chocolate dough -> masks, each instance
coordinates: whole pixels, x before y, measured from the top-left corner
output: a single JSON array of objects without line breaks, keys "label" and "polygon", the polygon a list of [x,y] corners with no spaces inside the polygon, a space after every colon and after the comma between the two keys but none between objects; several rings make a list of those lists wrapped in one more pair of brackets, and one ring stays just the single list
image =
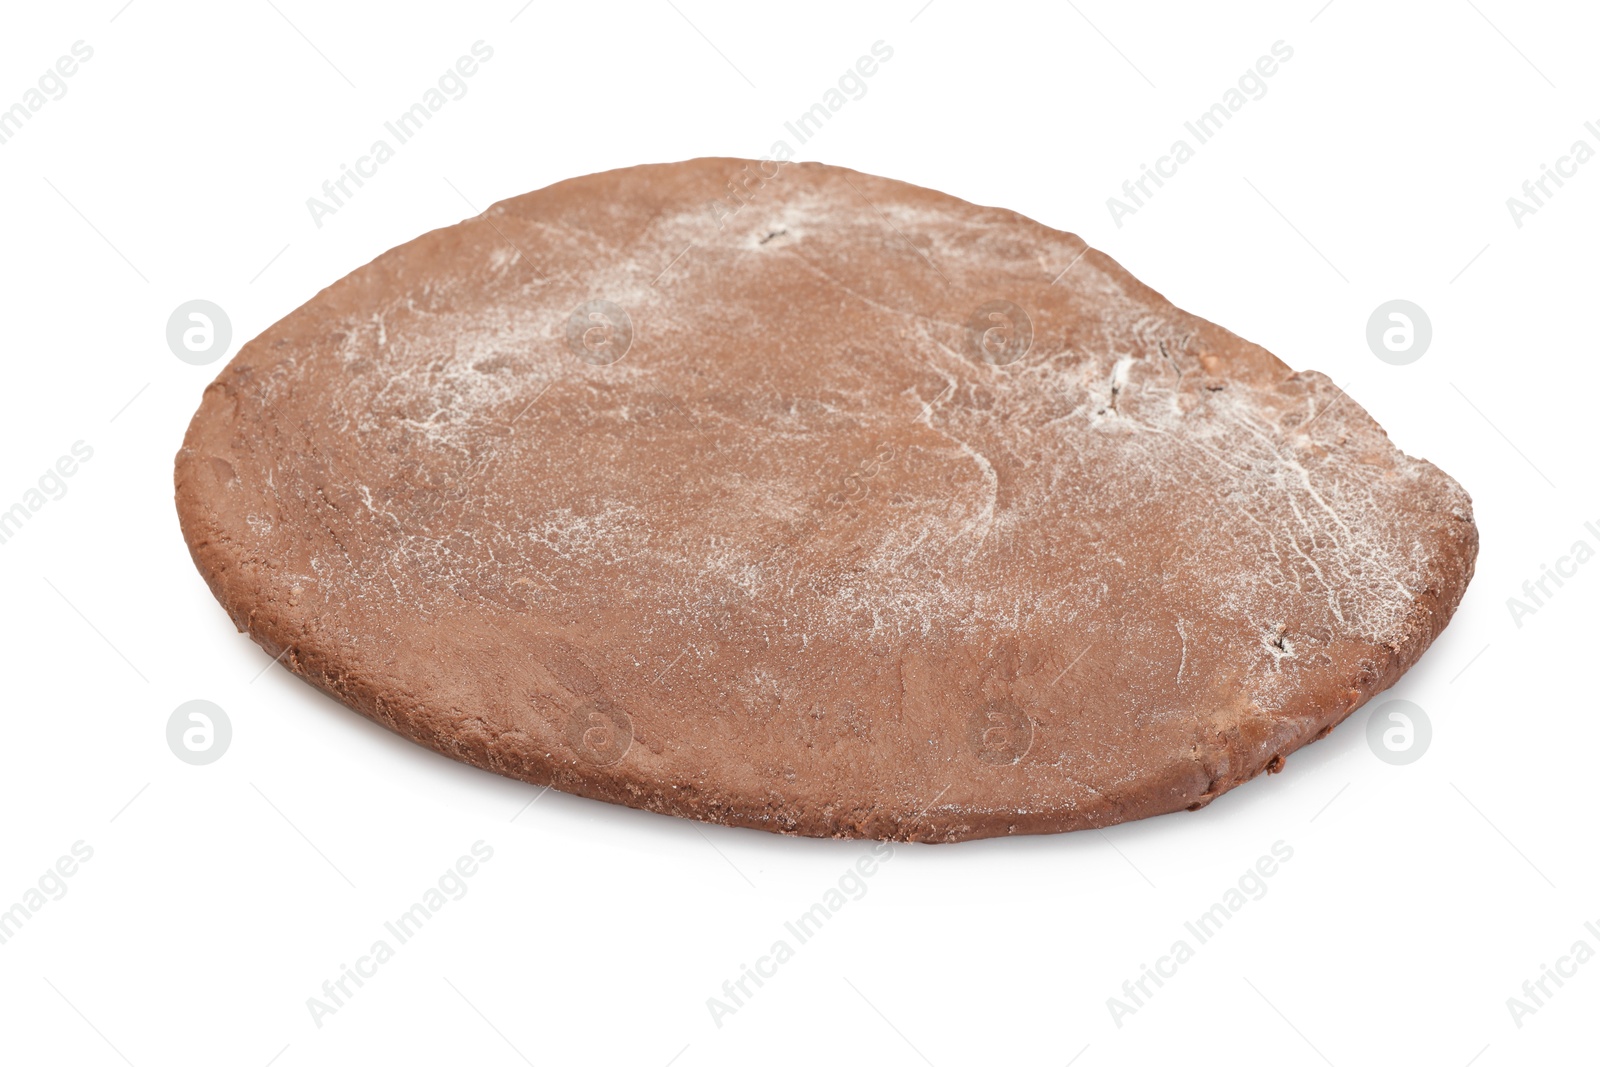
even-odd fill
[{"label": "chocolate dough", "polygon": [[515,198],[392,250],[329,287],[245,346],[206,392],[176,461],[177,510],[196,565],[238,627],[295,673],[388,728],[455,759],[533,783],[658,812],[794,834],[941,841],[1094,827],[1205,804],[1324,734],[1413,664],[1446,624],[1473,570],[1477,541],[1468,495],[1437,467],[1399,452],[1362,408],[1316,372],[1294,372],[1265,350],[1174,306],[1074,235],[929,190],[832,166],[704,159],[595,174]]}]

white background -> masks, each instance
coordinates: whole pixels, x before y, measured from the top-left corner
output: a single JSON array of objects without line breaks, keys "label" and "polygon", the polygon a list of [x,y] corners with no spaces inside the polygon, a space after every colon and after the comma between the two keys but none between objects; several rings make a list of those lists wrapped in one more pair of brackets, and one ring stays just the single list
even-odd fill
[{"label": "white background", "polygon": [[[1124,4],[643,2],[330,5],[303,0],[15,5],[0,36],[0,106],[10,106],[78,39],[95,54],[0,152],[3,215],[0,509],[12,505],[79,439],[94,455],[0,552],[0,645],[5,652],[0,909],[13,905],[80,839],[94,854],[0,951],[0,1060],[83,1064],[620,1063],[1122,1064],[1192,1062],[1504,1064],[1593,1062],[1600,961],[1585,965],[1518,1027],[1505,1002],[1600,922],[1600,867],[1592,848],[1597,562],[1585,566],[1518,627],[1506,604],[1594,522],[1597,160],[1517,228],[1505,202],[1600,118],[1599,17],[1587,5],[1458,0]],[[204,386],[222,368],[184,365],[164,341],[168,314],[193,297],[227,309],[237,346],[376,253],[512,195],[584,172],[712,154],[759,156],[878,39],[895,53],[801,154],[1012,208],[1092,241],[1176,302],[1344,385],[1406,451],[1432,459],[1472,493],[1483,544],[1477,574],[1451,627],[1391,693],[1424,707],[1435,736],[1415,764],[1388,766],[1366,744],[1367,713],[1206,809],[1090,833],[898,850],[843,911],[719,1028],[706,1006],[867,850],[865,844],[780,838],[610,808],[501,779],[414,748],[296,681],[233,629],[191,565],[172,508],[171,461]],[[304,202],[481,38],[495,54],[453,101],[337,214],[315,227]],[[319,1028],[306,1003],[479,839],[495,850],[468,888]],[[1294,55],[1227,127],[1119,229],[1105,204],[1280,39]],[[1108,1002],[1280,839],[1294,858],[1142,1008],[1115,1025]],[[1399,296],[1431,315],[1433,346],[1408,367],[1379,362],[1363,337],[1373,308]],[[194,697],[225,707],[235,736],[218,763],[189,767],[167,750],[167,717]]]}]

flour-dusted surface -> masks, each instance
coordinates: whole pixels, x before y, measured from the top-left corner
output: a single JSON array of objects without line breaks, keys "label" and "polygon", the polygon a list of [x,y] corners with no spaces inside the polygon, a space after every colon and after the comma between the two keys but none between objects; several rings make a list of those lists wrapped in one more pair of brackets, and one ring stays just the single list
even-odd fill
[{"label": "flour-dusted surface", "polygon": [[[1439,469],[1398,452],[1368,415],[1320,374],[1292,372],[1267,352],[1174,307],[1079,239],[1007,212],[835,167],[708,159],[597,174],[517,198],[389,252],[329,288],[246,346],[208,391],[177,461],[178,510],[197,565],[237,624],[293,670],[390,728],[455,758],[530,781],[654,810],[793,833],[940,840],[1090,827],[1203,804],[1324,733],[1410,666],[1448,621],[1471,575],[1477,542],[1468,496]],[[603,318],[594,349],[568,343],[574,309],[600,299],[626,312],[632,343],[616,363],[578,358],[608,348]],[[977,312],[1000,300],[1015,310],[996,319]],[[1025,353],[1003,346],[1032,327]]]}]

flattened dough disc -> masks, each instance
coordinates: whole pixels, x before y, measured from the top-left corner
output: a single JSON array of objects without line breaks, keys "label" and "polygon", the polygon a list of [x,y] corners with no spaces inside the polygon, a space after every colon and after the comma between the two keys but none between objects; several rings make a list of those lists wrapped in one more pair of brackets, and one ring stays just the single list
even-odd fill
[{"label": "flattened dough disc", "polygon": [[1445,626],[1472,573],[1478,539],[1467,494],[1435,466],[1400,453],[1362,408],[1318,373],[1292,371],[1265,350],[1172,305],[1076,236],[926,189],[830,166],[705,159],[609,172],[559,183],[398,247],[334,284],[245,346],[205,394],[176,462],[177,507],[195,563],[237,625],[293,671],[374,720],[445,755],[509,776],[635,807],[786,833],[940,841],[1094,827],[1205,804],[1323,734],[1406,670]]}]

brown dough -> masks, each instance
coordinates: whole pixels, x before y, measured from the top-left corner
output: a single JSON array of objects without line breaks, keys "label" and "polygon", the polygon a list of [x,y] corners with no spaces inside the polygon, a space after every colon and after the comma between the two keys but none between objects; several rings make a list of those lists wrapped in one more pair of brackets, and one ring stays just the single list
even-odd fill
[{"label": "brown dough", "polygon": [[1173,306],[1074,235],[932,191],[831,166],[704,159],[595,174],[525,195],[392,250],[333,285],[246,345],[206,392],[176,462],[177,509],[196,565],[237,625],[294,672],[392,730],[456,759],[529,782],[655,811],[794,834],[942,841],[1094,827],[1205,804],[1325,733],[1412,665],[1447,623],[1473,571],[1478,538],[1466,492],[1431,464],[1402,455],[1361,407],[1316,372],[1292,372],[1267,351]]}]

